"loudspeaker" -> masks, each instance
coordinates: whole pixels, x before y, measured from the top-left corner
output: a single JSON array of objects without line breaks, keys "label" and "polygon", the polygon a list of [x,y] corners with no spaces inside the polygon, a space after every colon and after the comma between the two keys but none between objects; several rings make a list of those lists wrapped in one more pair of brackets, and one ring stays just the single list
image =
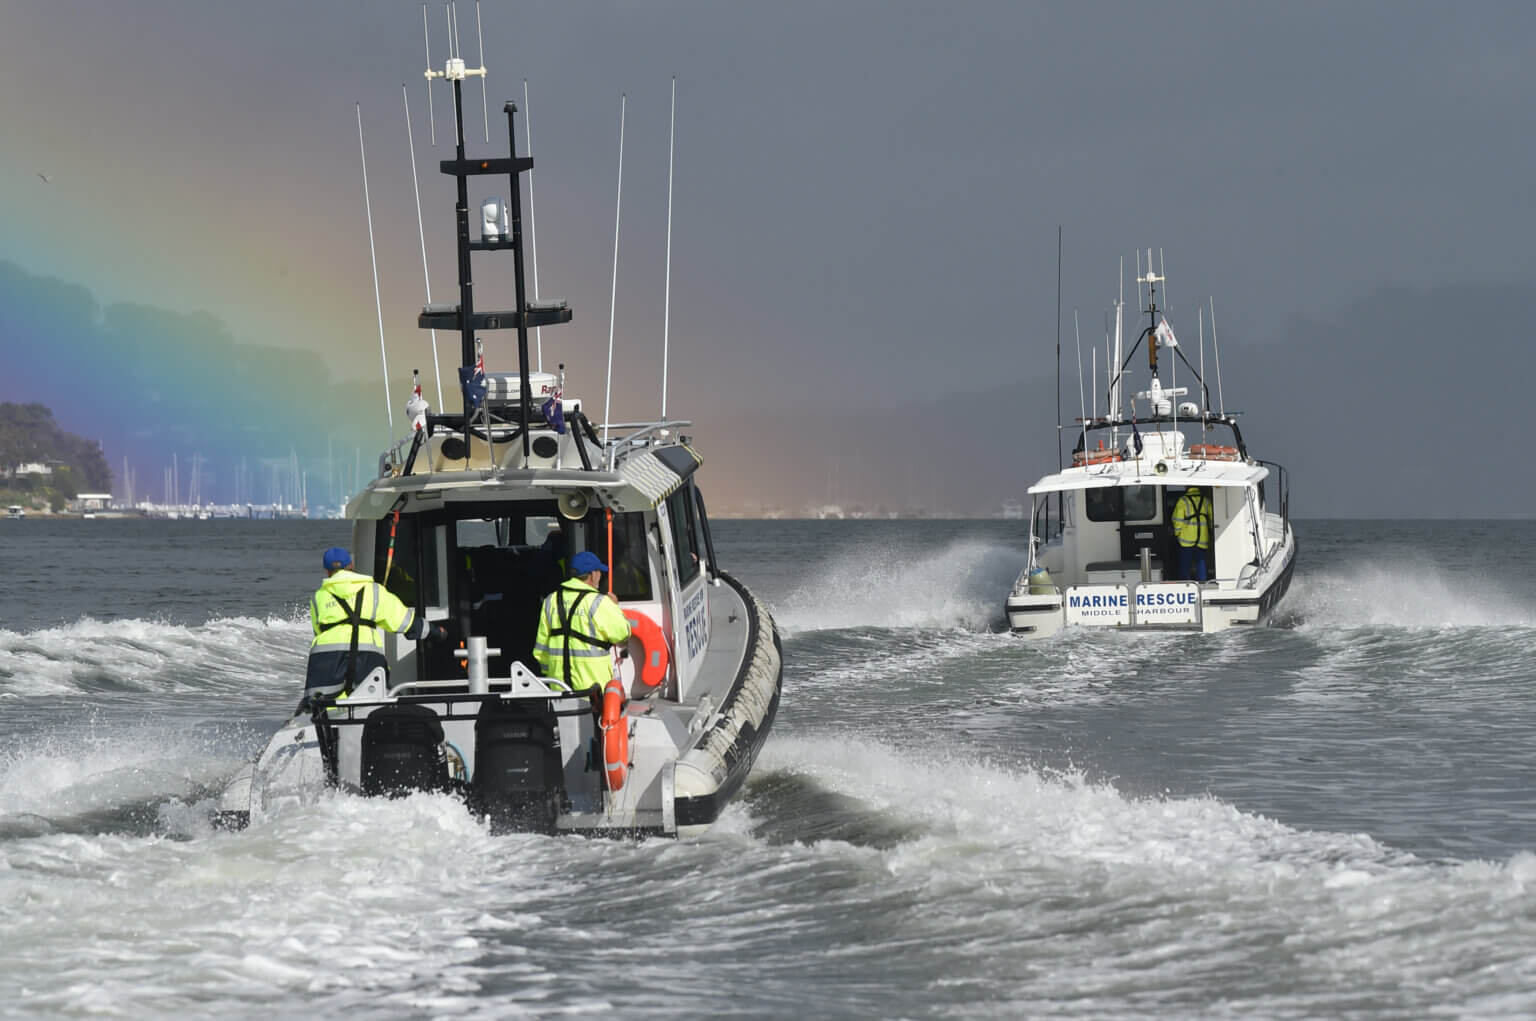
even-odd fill
[{"label": "loudspeaker", "polygon": [[562,517],[573,521],[582,519],[587,513],[590,505],[590,499],[584,490],[562,492],[558,496],[558,510]]}]

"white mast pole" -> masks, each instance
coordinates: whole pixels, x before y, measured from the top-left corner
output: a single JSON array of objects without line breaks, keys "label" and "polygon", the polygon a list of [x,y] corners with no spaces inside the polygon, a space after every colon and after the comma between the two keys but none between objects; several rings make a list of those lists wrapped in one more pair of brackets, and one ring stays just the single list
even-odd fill
[{"label": "white mast pole", "polygon": [[1221,384],[1221,375],[1219,355],[1219,343],[1216,326],[1216,320],[1214,310],[1214,299],[1213,297],[1209,298],[1212,321],[1213,351],[1218,382],[1218,403],[1221,416],[1225,416],[1224,397]]},{"label": "white mast pole", "polygon": [[[533,297],[536,304],[539,299],[538,268],[534,208],[534,169],[530,166],[528,174],[529,208],[529,239],[533,276]],[[525,132],[528,156],[532,158],[533,152],[527,78],[523,79],[525,128]],[[542,372],[542,354],[541,327],[535,327],[537,358],[537,369]]]},{"label": "white mast pole", "polygon": [[673,174],[674,168],[676,79],[673,75],[671,86],[671,130],[669,136],[668,213],[667,219],[665,295],[664,304],[664,331],[661,410],[661,420],[666,421],[669,343],[670,303],[670,259],[672,235],[673,203]]},{"label": "white mast pole", "polygon": [[[427,252],[425,246],[423,223],[413,137],[406,87],[402,83],[402,92],[405,108],[413,181],[413,193],[415,197],[425,289],[426,303],[431,304],[430,278],[428,268]],[[444,405],[436,331],[434,326],[430,332],[438,401],[437,406],[441,411]]]},{"label": "white mast pole", "polygon": [[1200,358],[1199,363],[1201,400],[1200,405],[1203,413],[1209,411],[1205,393],[1206,389],[1204,381],[1204,345],[1203,328],[1204,308],[1197,308],[1197,316],[1199,335],[1199,352]]},{"label": "white mast pole", "polygon": [[387,358],[382,321],[382,312],[373,227],[371,217],[371,202],[369,193],[361,116],[359,103],[356,108],[365,202],[376,303],[376,307],[384,382],[384,391],[390,440],[393,441],[393,428],[392,405],[389,394]]},{"label": "white mast pole", "polygon": [[1087,422],[1086,403],[1083,392],[1083,377],[1081,361],[1081,344],[1077,310],[1074,308],[1074,333],[1076,341],[1077,365],[1079,372],[1080,416],[1084,464],[1087,464],[1088,451],[1087,442]]},{"label": "white mast pole", "polygon": [[[1169,318],[1172,314],[1172,307],[1166,282],[1166,271],[1163,248],[1158,248],[1158,257],[1159,267],[1158,274],[1164,284],[1164,318]],[[1149,269],[1150,267],[1150,249],[1149,251]]]},{"label": "white mast pole", "polygon": [[426,62],[429,74],[426,78],[426,88],[429,110],[429,120],[431,144],[435,147],[435,111],[432,98],[430,70],[432,63],[430,53],[430,47],[428,27],[428,16],[427,3],[422,4],[424,39]]},{"label": "white mast pole", "polygon": [[612,453],[607,450],[611,401],[611,384],[614,342],[614,330],[616,306],[616,293],[617,263],[622,195],[622,177],[625,121],[627,96],[621,93],[621,117],[616,208],[612,282],[610,300],[610,328],[608,350],[607,376],[605,386],[605,402],[603,436],[603,443],[610,467]]},{"label": "white mast pole", "polygon": [[[1123,400],[1122,395],[1123,381],[1122,377],[1123,343],[1124,268],[1122,255],[1120,262],[1119,289],[1115,307],[1114,338],[1114,361],[1111,368],[1113,383],[1110,396],[1111,414],[1116,422],[1120,422]],[[1118,440],[1118,430],[1113,434]]]},{"label": "white mast pole", "polygon": [[[489,144],[488,118],[487,75],[482,73],[480,77],[482,84],[482,108],[484,128],[484,142]],[[485,68],[482,25],[481,24],[480,0],[475,0],[475,6],[480,68],[483,72]]]}]

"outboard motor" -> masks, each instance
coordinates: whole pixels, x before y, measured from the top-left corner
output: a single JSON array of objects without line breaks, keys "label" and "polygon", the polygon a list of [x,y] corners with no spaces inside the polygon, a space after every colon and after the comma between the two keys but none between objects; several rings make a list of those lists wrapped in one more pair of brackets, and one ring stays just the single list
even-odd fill
[{"label": "outboard motor", "polygon": [[558,721],[547,699],[484,700],[476,721],[475,760],[470,787],[470,806],[489,817],[494,831],[554,832],[556,818],[564,802],[564,783],[558,735]]},{"label": "outboard motor", "polygon": [[423,706],[402,704],[375,709],[364,721],[361,742],[361,790],[366,795],[385,795],[396,797],[416,791],[442,791],[448,788],[448,771],[442,747],[444,735],[440,721],[432,710]]}]

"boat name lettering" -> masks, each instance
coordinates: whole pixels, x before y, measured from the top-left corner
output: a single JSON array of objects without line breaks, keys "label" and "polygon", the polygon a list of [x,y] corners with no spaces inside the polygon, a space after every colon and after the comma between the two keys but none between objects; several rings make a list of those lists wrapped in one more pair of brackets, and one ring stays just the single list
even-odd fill
[{"label": "boat name lettering", "polygon": [[1068,604],[1075,609],[1106,608],[1123,607],[1127,606],[1127,595],[1123,593],[1105,595],[1070,595]]},{"label": "boat name lettering", "polygon": [[1187,590],[1175,592],[1136,592],[1136,605],[1141,606],[1174,606],[1195,605],[1198,601],[1198,594]]},{"label": "boat name lettering", "polygon": [[707,617],[705,611],[705,590],[701,587],[697,593],[684,605],[684,628],[689,660],[696,658],[708,642]]}]

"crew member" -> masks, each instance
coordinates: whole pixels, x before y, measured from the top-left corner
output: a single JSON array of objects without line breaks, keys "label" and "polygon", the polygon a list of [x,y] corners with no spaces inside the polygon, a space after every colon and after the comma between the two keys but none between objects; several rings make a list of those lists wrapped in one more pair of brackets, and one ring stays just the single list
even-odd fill
[{"label": "crew member", "polygon": [[384,629],[425,643],[447,640],[446,627],[428,622],[372,578],[351,570],[352,556],[345,548],[331,547],[323,553],[323,566],[328,576],[311,599],[310,614],[314,635],[308,659],[305,696],[333,696],[350,690],[377,667],[388,668],[382,645]]},{"label": "crew member", "polygon": [[626,642],[630,634],[629,626],[616,602],[597,590],[602,574],[609,569],[594,552],[581,551],[571,559],[572,576],[543,601],[535,640],[534,655],[545,677],[560,679],[573,691],[598,696],[612,675],[609,647]]},{"label": "crew member", "polygon": [[1179,577],[1186,580],[1196,580],[1202,583],[1207,580],[1209,555],[1213,530],[1210,499],[1198,486],[1189,486],[1174,506],[1171,520],[1175,538],[1179,547]]}]

